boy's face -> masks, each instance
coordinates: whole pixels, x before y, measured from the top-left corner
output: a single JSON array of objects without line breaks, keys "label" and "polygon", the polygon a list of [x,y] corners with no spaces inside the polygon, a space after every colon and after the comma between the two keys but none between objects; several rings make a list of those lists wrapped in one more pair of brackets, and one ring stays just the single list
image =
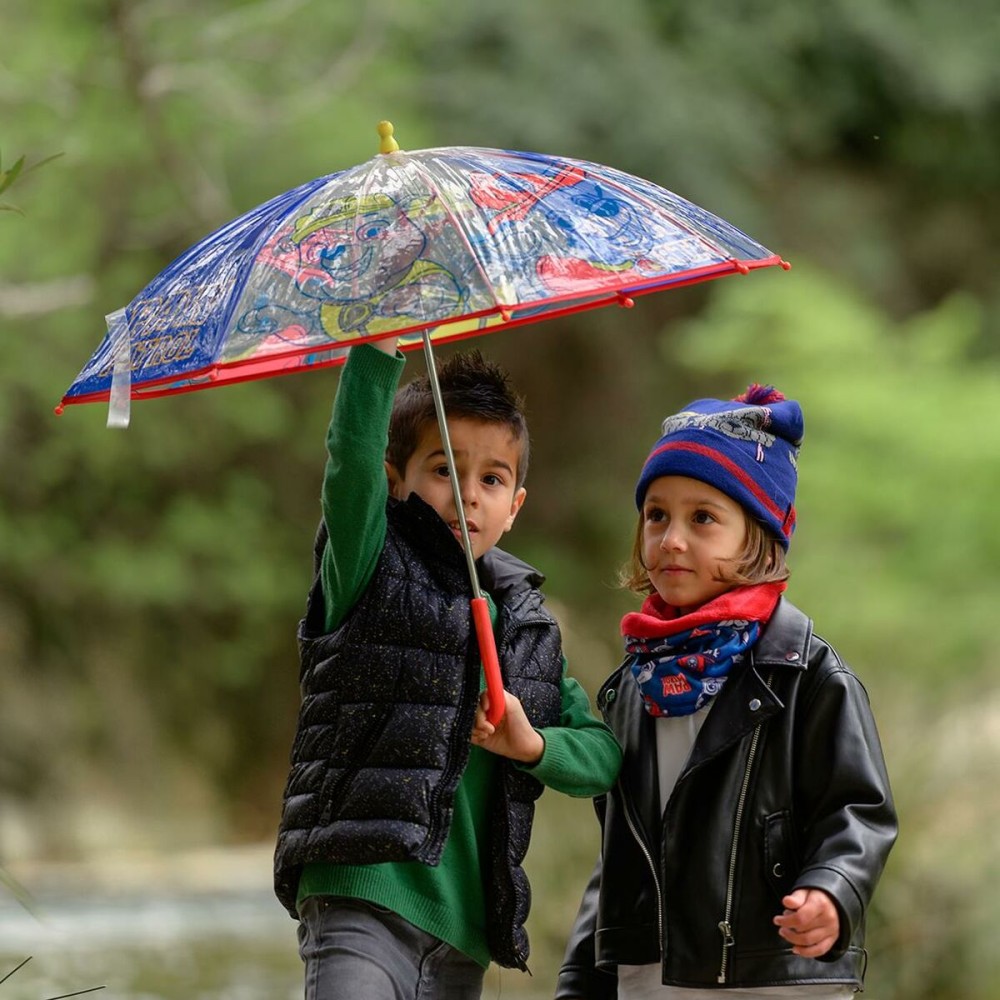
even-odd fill
[{"label": "boy's face", "polygon": [[[526,490],[516,486],[517,469],[522,447],[506,425],[460,417],[448,419],[448,429],[461,489],[461,494],[474,558],[478,558],[494,546],[511,527],[525,499]],[[461,533],[441,437],[436,423],[429,423],[422,432],[415,450],[402,473],[386,462],[390,493],[404,501],[413,491],[435,509],[461,544]]]},{"label": "boy's face", "polygon": [[650,483],[642,509],[642,557],[651,583],[664,601],[684,612],[689,612],[732,588],[732,584],[718,579],[741,553],[746,540],[746,517],[740,505],[718,489],[694,479],[681,476],[661,476]]}]

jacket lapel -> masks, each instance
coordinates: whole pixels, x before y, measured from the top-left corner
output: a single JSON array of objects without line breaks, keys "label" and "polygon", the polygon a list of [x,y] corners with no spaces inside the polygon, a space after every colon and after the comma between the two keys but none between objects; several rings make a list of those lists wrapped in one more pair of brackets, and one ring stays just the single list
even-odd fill
[{"label": "jacket lapel", "polygon": [[783,710],[784,705],[765,680],[780,670],[803,670],[807,668],[811,621],[782,598],[746,662],[732,673],[711,709],[681,776],[740,741],[762,723]]}]

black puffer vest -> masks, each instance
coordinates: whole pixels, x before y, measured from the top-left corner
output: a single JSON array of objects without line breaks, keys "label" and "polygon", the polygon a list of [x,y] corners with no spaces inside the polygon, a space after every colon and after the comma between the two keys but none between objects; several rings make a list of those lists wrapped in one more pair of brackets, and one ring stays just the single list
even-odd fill
[{"label": "black puffer vest", "polygon": [[[371,582],[351,612],[333,633],[324,632],[324,602],[318,578],[310,592],[306,614],[299,626],[302,701],[275,856],[275,893],[293,916],[301,867],[308,862],[367,864],[396,860],[438,864],[450,828],[455,791],[467,762],[480,682],[480,656],[469,609],[470,589],[464,556],[444,521],[414,494],[406,502],[388,502],[386,541]],[[532,724],[539,728],[557,724],[560,716],[561,636],[537,588],[542,578],[529,566],[495,548],[479,561],[480,582],[498,603],[497,646],[505,687],[520,699]],[[489,820],[491,843],[484,879],[490,951],[499,965],[523,967],[529,950],[524,925],[530,903],[530,889],[521,864],[528,847],[536,797],[544,787],[529,774],[504,761]],[[323,527],[317,537],[317,555],[326,543]]]}]

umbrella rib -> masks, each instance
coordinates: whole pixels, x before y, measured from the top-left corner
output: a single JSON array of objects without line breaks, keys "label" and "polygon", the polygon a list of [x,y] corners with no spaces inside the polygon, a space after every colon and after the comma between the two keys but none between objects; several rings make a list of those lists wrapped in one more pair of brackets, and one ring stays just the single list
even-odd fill
[{"label": "umbrella rib", "polygon": [[406,160],[411,163],[424,182],[430,192],[438,199],[473,260],[484,283],[498,310],[502,314],[506,312],[508,304],[501,301],[491,280],[481,261],[479,256],[467,236],[464,227],[431,175],[426,171],[418,160],[411,155],[407,155]]}]

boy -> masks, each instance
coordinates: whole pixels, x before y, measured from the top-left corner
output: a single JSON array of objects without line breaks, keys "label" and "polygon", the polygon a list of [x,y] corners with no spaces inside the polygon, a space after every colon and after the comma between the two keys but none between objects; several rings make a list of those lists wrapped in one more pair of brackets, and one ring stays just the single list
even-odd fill
[{"label": "boy", "polygon": [[505,715],[495,729],[486,720],[478,649],[469,608],[470,588],[444,453],[426,377],[411,383],[392,398],[404,364],[392,338],[352,349],[341,378],[328,437],[328,458],[322,492],[323,521],[317,541],[318,572],[299,631],[302,703],[275,857],[275,892],[298,923],[308,998],[478,998],[488,961],[526,970],[529,888],[521,864],[527,849],[535,800],[545,784],[577,797],[600,794],[612,786],[622,757],[613,735],[592,713],[584,690],[566,675],[558,626],[543,606],[535,570],[494,547],[524,504],[529,439],[522,411],[504,373],[475,354],[452,358],[439,375],[471,543],[483,589],[490,596],[506,694]]}]

